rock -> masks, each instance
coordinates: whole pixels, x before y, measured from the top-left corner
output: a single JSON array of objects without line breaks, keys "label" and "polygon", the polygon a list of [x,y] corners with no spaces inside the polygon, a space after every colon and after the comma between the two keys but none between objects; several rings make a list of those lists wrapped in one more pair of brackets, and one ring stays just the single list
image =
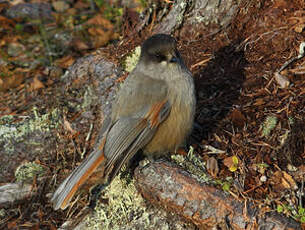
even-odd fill
[{"label": "rock", "polygon": [[82,108],[86,107],[90,110],[88,107],[96,106],[100,107],[100,112],[102,112],[104,116],[110,115],[111,111],[111,105],[115,97],[116,93],[118,89],[118,85],[116,81],[120,76],[122,74],[122,70],[109,61],[106,61],[103,57],[96,55],[97,56],[90,55],[79,59],[70,67],[69,67],[66,73],[62,78],[62,79],[66,87],[70,87],[68,88],[76,90],[83,96],[80,96],[82,102],[77,102],[74,105],[74,109]]},{"label": "rock", "polygon": [[[139,230],[170,229],[181,230],[186,229],[191,230],[195,230],[197,227],[189,223],[186,223],[177,216],[167,212],[158,207],[154,207],[146,203],[142,196],[137,191],[134,183],[134,179],[125,179],[121,179],[119,174],[113,181],[103,192],[103,198],[108,200],[107,204],[99,203],[93,212],[89,213],[87,208],[78,215],[87,218],[77,219],[73,219],[73,221],[67,221],[62,225],[60,229],[72,229],[76,230],[81,229],[101,229]],[[80,223],[75,226],[76,222]]]},{"label": "rock", "polygon": [[182,23],[184,19],[184,14],[186,10],[189,3],[185,0],[178,0],[173,6],[173,7],[168,14],[156,28],[155,27],[154,33],[164,33],[168,34],[172,32],[175,29],[179,27]]},{"label": "rock", "polygon": [[16,57],[24,53],[24,52],[26,48],[20,43],[9,43],[7,52],[9,56],[14,57]]},{"label": "rock", "polygon": [[62,31],[50,36],[51,41],[56,45],[57,49],[59,49],[63,50],[62,53],[66,50],[71,48],[73,37],[72,32]]},{"label": "rock", "polygon": [[232,0],[224,1],[202,0],[204,1],[198,0],[193,1],[191,8],[189,6],[190,12],[185,13],[187,16],[184,22],[181,32],[186,34],[194,31],[198,31],[203,29],[207,30],[211,33],[215,33],[228,25],[232,21],[233,17],[238,9],[238,2]]},{"label": "rock", "polygon": [[226,230],[226,226],[231,226],[232,229],[247,229],[247,227],[256,224],[258,229],[264,228],[269,229],[301,229],[301,226],[294,219],[286,217],[275,212],[271,212],[266,214],[264,210],[260,210],[254,203],[250,202],[245,203],[236,199],[225,192],[215,187],[199,181],[191,174],[184,169],[171,162],[164,160],[153,161],[143,167],[139,166],[135,172],[135,178],[138,189],[146,199],[153,203],[161,206],[167,209],[172,213],[176,213],[195,224],[201,229],[211,229],[216,226]]},{"label": "rock", "polygon": [[51,6],[49,3],[20,3],[9,8],[6,12],[6,16],[13,19],[19,19],[24,20],[31,19],[52,20],[54,19],[51,13],[52,13]]},{"label": "rock", "polygon": [[59,125],[60,111],[57,109],[52,110],[41,115],[34,107],[27,116],[2,116],[0,120],[0,156],[1,154],[0,163],[0,182],[5,182],[14,175],[14,172],[19,163],[22,159],[26,159],[32,162],[35,158],[43,153],[48,152],[51,154],[54,150],[53,146],[56,139],[52,132]]},{"label": "rock", "polygon": [[15,183],[10,183],[0,186],[0,205],[11,203],[15,202],[13,201],[21,200],[25,198],[31,194],[33,187],[33,186],[29,184]]}]

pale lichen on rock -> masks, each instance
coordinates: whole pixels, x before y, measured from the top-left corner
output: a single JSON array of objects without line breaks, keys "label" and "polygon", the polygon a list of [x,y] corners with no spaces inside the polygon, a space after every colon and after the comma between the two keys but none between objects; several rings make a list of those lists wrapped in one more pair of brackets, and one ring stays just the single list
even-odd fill
[{"label": "pale lichen on rock", "polygon": [[136,47],[134,51],[126,58],[125,63],[125,69],[127,72],[131,72],[135,67],[139,59],[141,51],[141,47],[139,46],[137,47]]}]

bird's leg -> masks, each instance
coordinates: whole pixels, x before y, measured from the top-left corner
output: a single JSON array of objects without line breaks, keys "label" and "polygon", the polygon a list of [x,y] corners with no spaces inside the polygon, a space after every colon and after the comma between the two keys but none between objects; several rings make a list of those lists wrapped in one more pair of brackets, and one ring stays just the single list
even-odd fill
[{"label": "bird's leg", "polygon": [[96,206],[97,201],[100,196],[101,192],[109,185],[109,182],[108,182],[104,184],[99,184],[93,187],[90,192],[90,197],[89,204],[88,206],[92,209],[94,209]]}]

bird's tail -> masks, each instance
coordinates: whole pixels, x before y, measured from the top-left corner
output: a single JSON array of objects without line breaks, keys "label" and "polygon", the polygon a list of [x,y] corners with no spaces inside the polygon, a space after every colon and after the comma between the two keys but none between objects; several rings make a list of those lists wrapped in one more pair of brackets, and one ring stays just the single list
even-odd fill
[{"label": "bird's tail", "polygon": [[60,209],[65,209],[74,195],[78,188],[83,185],[92,174],[97,171],[103,173],[104,168],[106,161],[106,159],[104,154],[104,150],[105,138],[100,145],[93,151],[86,160],[81,163],[70,175],[62,182],[53,195],[51,201],[55,210]]}]

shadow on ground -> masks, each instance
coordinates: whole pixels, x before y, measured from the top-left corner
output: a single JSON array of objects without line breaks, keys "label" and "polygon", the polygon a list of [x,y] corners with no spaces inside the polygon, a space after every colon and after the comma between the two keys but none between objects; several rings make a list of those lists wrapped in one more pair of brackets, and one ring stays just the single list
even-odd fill
[{"label": "shadow on ground", "polygon": [[244,69],[247,63],[243,51],[236,51],[236,42],[222,48],[215,52],[214,57],[208,64],[207,66],[199,70],[194,76],[197,95],[196,124],[192,135],[199,141],[206,139],[210,136],[217,127],[220,121],[224,119],[229,112],[234,108],[234,104],[238,101],[243,83],[245,80]]}]

